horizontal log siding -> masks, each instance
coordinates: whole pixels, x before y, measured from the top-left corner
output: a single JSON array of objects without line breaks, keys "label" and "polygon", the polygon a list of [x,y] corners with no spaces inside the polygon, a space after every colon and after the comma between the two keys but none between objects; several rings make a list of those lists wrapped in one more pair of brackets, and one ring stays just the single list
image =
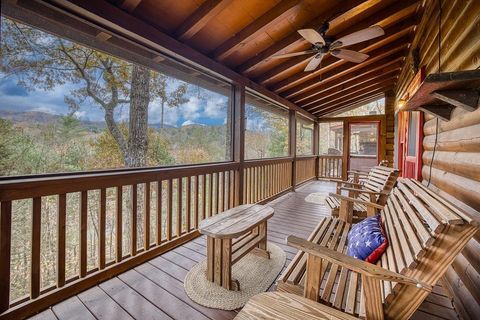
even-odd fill
[{"label": "horizontal log siding", "polygon": [[[450,195],[458,200],[458,204],[471,211],[480,212],[480,198],[478,194],[480,187],[480,108],[471,113],[458,108],[453,113],[450,122],[439,120],[438,137],[435,158],[432,165],[433,148],[435,141],[436,119],[430,116],[425,117],[423,146],[424,146],[422,175],[427,181],[430,176],[430,167],[432,163],[431,178],[432,188]],[[480,1],[450,1],[442,0],[442,21],[441,70],[445,72],[450,71],[469,70],[478,68],[480,64],[480,9]],[[465,319],[476,319],[480,313],[480,235],[477,235],[469,244],[449,269],[445,278],[445,284],[453,296],[456,307]],[[418,46],[420,54],[421,64],[426,66],[426,74],[437,72],[438,68],[438,1],[429,0],[413,46]],[[400,76],[396,94],[397,100],[402,96],[413,75],[410,68],[411,57],[409,57]]]}]

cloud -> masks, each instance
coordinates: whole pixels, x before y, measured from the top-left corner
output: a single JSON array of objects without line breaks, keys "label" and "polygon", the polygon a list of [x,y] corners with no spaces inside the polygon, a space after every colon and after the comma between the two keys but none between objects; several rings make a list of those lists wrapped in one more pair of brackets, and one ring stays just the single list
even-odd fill
[{"label": "cloud", "polygon": [[226,102],[224,98],[217,98],[215,99],[209,99],[206,104],[205,109],[205,114],[207,117],[216,118],[224,118],[226,114],[225,112],[225,108]]},{"label": "cloud", "polygon": [[190,97],[188,102],[184,104],[179,107],[179,111],[182,115],[182,117],[188,120],[194,120],[199,118],[200,117],[200,113],[199,111],[201,110],[200,101],[196,96],[191,96],[193,97]]}]

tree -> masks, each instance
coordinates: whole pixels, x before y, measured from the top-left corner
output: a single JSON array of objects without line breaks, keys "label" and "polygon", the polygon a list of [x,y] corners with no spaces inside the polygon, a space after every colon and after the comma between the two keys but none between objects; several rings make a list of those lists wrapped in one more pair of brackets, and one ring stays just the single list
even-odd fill
[{"label": "tree", "polygon": [[[104,118],[109,132],[120,149],[124,165],[128,167],[138,167],[145,166],[147,162],[148,138],[148,108],[151,101],[159,99],[162,110],[162,127],[164,106],[175,107],[186,102],[187,84],[174,85],[176,80],[142,66],[135,64],[57,37],[7,19],[2,19],[2,56],[4,60],[3,71],[6,75],[16,75],[19,84],[29,90],[41,89],[48,91],[65,84],[73,84],[75,88],[65,95],[64,99],[72,112],[77,112],[83,102],[92,102],[104,111]],[[124,133],[119,129],[119,114],[121,106],[129,106],[128,132]]]}]

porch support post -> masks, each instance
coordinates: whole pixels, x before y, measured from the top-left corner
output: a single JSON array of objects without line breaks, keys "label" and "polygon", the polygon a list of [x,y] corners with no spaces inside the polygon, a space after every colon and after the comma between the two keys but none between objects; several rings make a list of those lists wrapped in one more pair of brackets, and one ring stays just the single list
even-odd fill
[{"label": "porch support post", "polygon": [[233,124],[232,122],[233,130],[233,160],[240,165],[236,174],[236,186],[237,184],[235,199],[235,206],[244,204],[244,171],[245,149],[245,86],[236,83],[233,88]]},{"label": "porch support post", "polygon": [[314,122],[313,139],[313,153],[315,156],[315,176],[317,180],[319,177],[319,124],[318,120],[315,120]]},{"label": "porch support post", "polygon": [[293,192],[295,190],[296,182],[296,111],[294,110],[289,110],[289,156],[292,157],[292,170],[291,174],[292,180],[292,188]]},{"label": "porch support post", "polygon": [[347,120],[343,120],[343,148],[342,169],[342,180],[346,180],[347,179],[347,175],[349,156],[349,137],[350,135],[349,124]]}]

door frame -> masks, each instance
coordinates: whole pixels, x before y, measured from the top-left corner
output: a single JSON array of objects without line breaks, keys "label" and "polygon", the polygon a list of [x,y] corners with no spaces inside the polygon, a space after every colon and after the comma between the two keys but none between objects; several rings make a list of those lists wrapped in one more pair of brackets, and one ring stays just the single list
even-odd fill
[{"label": "door frame", "polygon": [[377,165],[379,161],[380,163],[381,155],[380,157],[381,148],[381,144],[380,140],[381,134],[381,121],[379,120],[350,120],[352,121],[347,121],[348,125],[347,152],[346,151],[347,157],[347,170],[350,170],[351,163],[350,158],[351,158],[350,149],[350,144],[351,138],[350,140],[351,131],[350,129],[352,125],[365,124],[376,124],[377,126],[377,150],[376,154],[377,158]]},{"label": "door frame", "polygon": [[342,179],[346,179],[348,175],[347,172],[350,166],[349,159],[349,152],[350,143],[349,139],[350,135],[350,123],[362,123],[375,122],[379,123],[378,150],[378,157],[379,161],[386,159],[386,115],[369,115],[365,116],[339,117],[327,117],[319,119],[319,123],[326,122],[343,122],[343,140],[342,175]]}]

